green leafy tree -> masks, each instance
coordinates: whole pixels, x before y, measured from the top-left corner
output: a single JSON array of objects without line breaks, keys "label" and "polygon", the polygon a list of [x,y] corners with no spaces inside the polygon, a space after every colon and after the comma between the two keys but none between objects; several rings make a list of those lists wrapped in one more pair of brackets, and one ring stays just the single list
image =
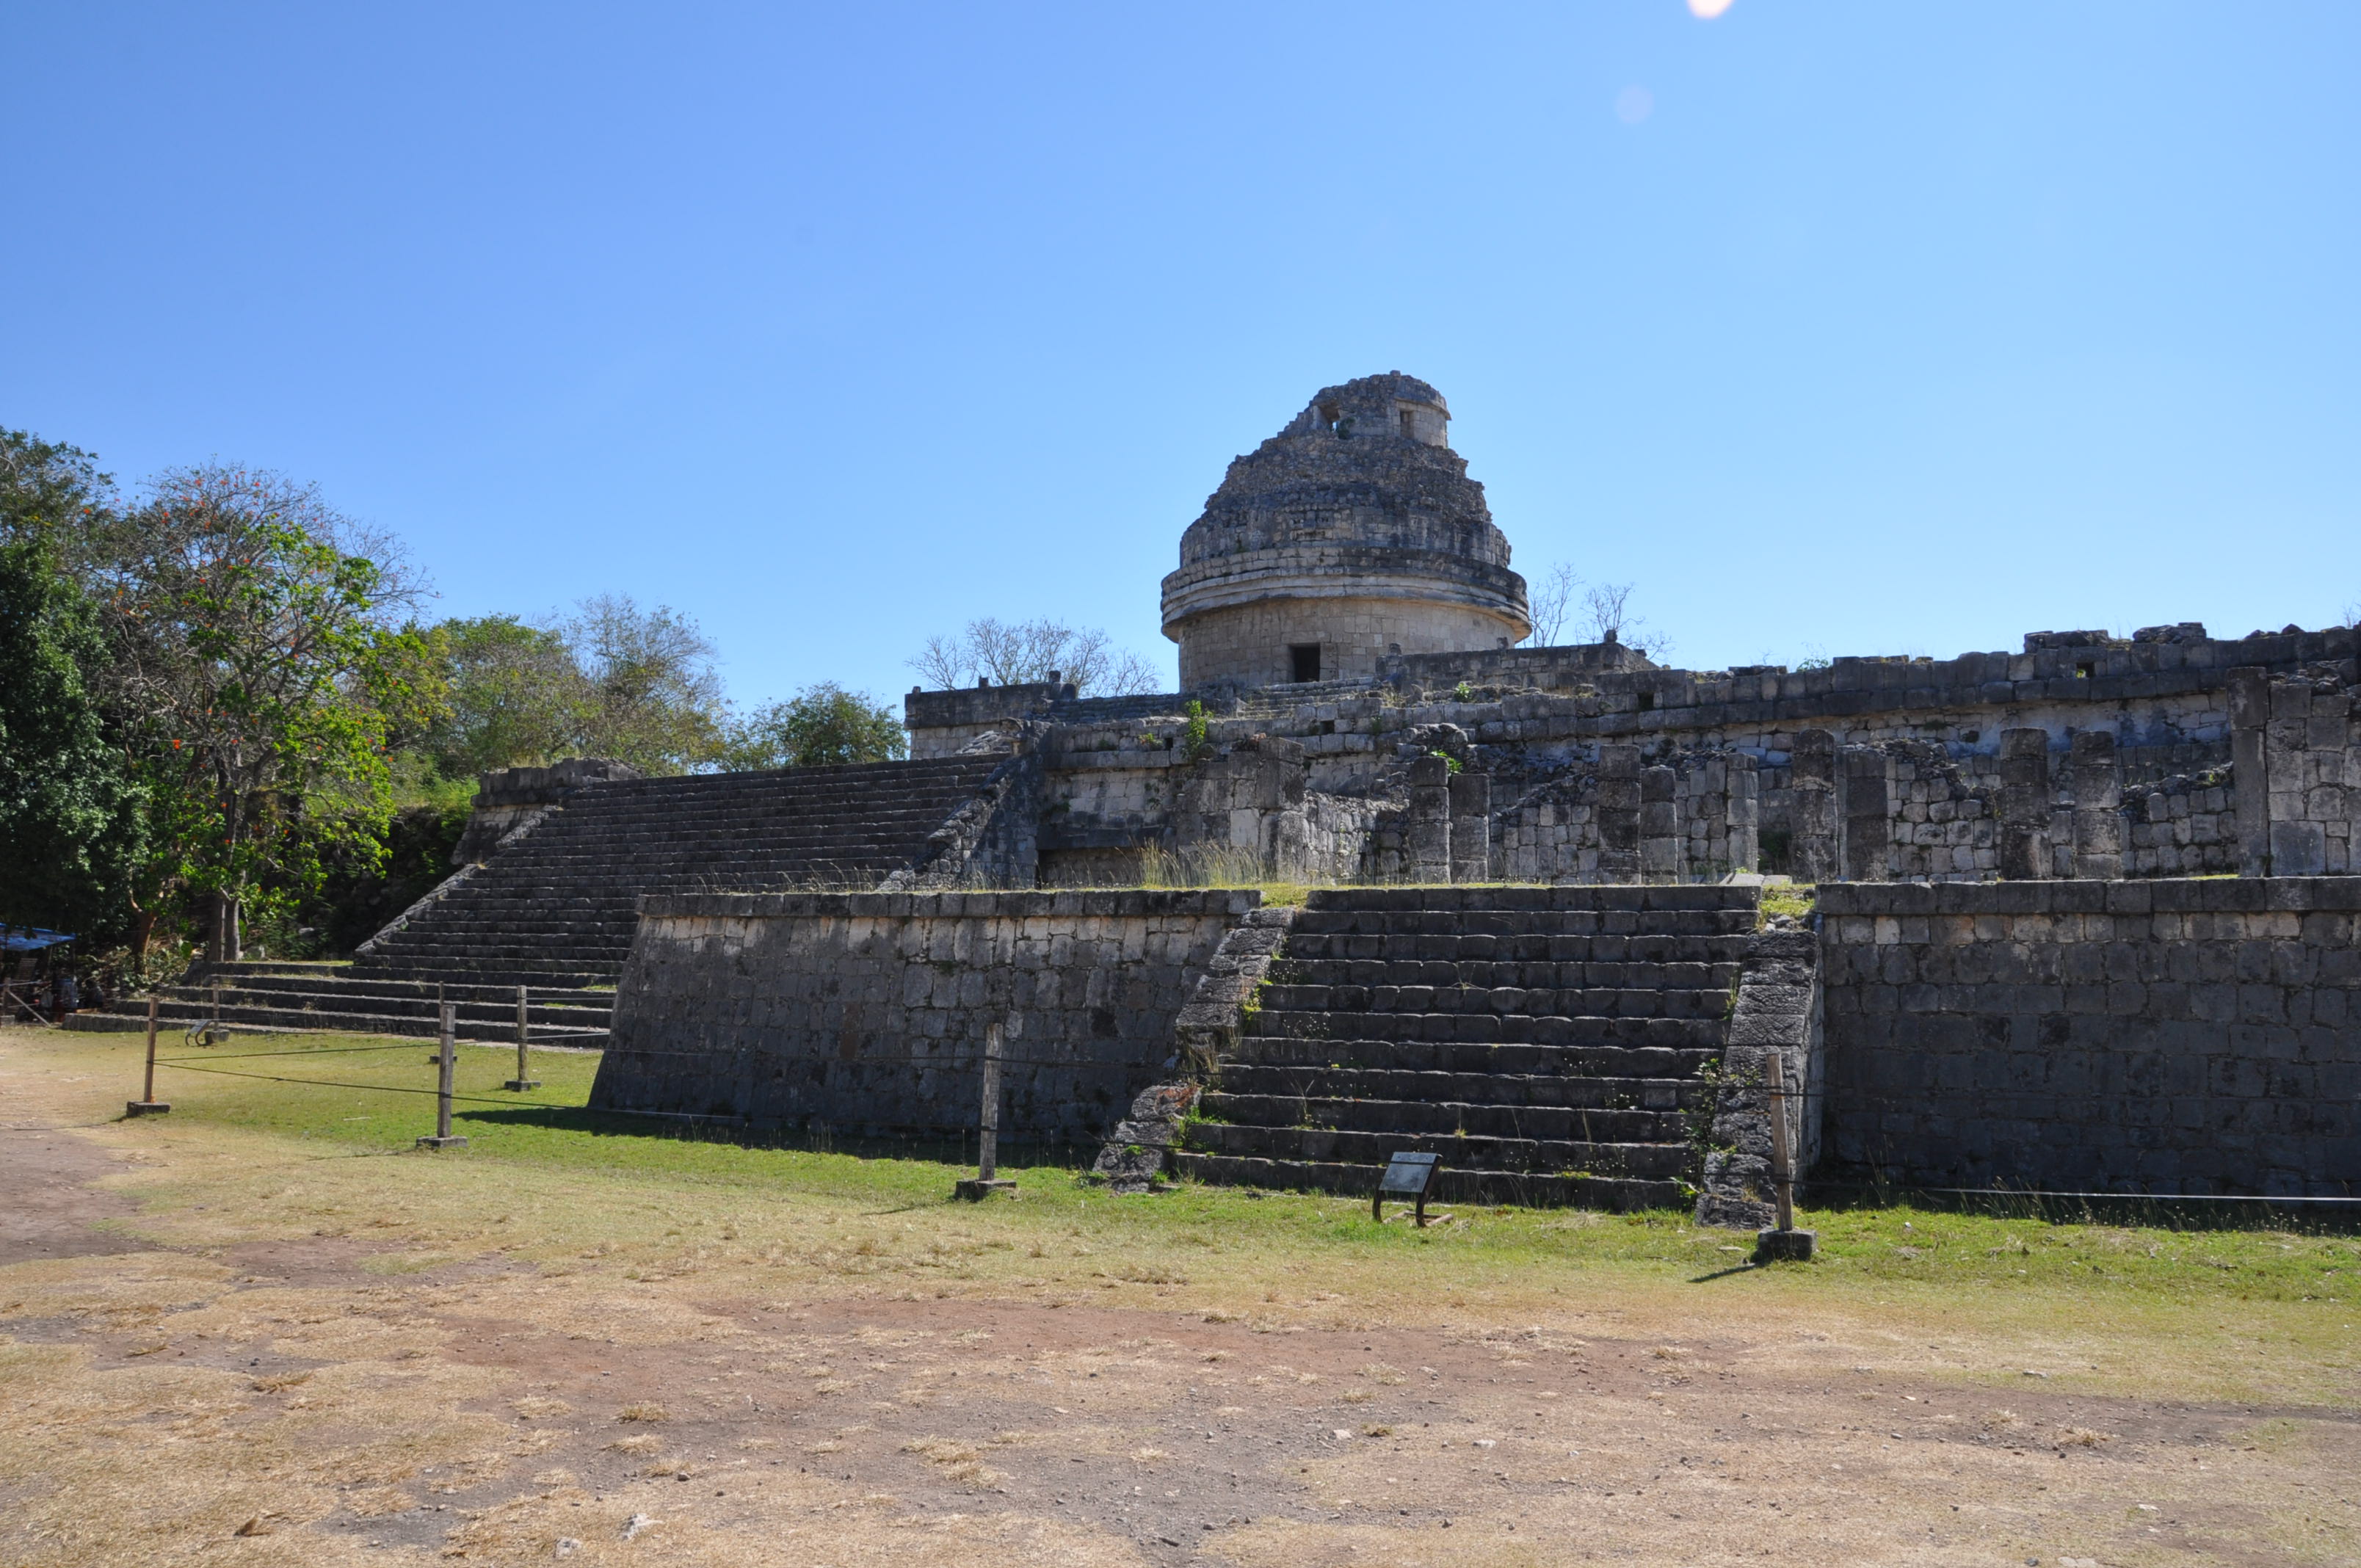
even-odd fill
[{"label": "green leafy tree", "polygon": [[789,699],[763,707],[732,726],[721,761],[723,768],[737,771],[817,766],[900,760],[906,755],[906,732],[890,709],[866,695],[849,691],[831,681],[807,686]]},{"label": "green leafy tree", "polygon": [[543,764],[570,753],[588,727],[595,694],[565,636],[507,614],[445,621],[426,634],[433,652],[442,662],[447,691],[446,708],[419,742],[441,777],[457,781],[506,766]]},{"label": "green leafy tree", "polygon": [[586,599],[558,630],[577,665],[585,685],[571,753],[622,760],[648,773],[677,773],[712,765],[721,759],[727,745],[728,707],[714,663],[715,649],[692,620],[665,607],[642,611],[629,596],[609,595]]},{"label": "green leafy tree", "polygon": [[216,913],[209,945],[223,957],[237,956],[240,913],[247,900],[285,901],[319,883],[332,861],[366,863],[377,853],[392,805],[386,750],[403,729],[422,730],[439,700],[439,673],[422,637],[393,620],[416,597],[392,550],[326,506],[314,488],[264,472],[214,466],[166,474],[145,504],[107,522],[93,555],[96,598],[112,641],[111,694],[148,790],[148,848],[135,889],[148,905],[171,891],[195,894]]},{"label": "green leafy tree", "polygon": [[90,515],[106,506],[111,486],[88,455],[17,432],[0,431],[0,920],[71,930],[102,946],[122,933],[128,920],[131,869],[140,851],[143,799],[122,752],[111,740],[92,677],[106,667],[106,647],[90,606],[62,562],[63,547]]}]

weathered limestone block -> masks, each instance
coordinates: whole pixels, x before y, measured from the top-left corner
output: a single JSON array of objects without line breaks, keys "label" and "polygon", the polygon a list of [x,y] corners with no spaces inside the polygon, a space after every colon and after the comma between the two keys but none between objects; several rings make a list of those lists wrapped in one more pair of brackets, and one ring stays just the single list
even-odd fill
[{"label": "weathered limestone block", "polygon": [[1407,856],[1411,877],[1418,882],[1450,882],[1452,830],[1449,763],[1441,756],[1422,756],[1411,762],[1410,773]]},{"label": "weathered limestone block", "polygon": [[2092,729],[2078,731],[2071,742],[2071,783],[2074,793],[2074,873],[2077,878],[2114,879],[2124,874],[2120,777],[2116,757],[2116,736],[2110,730]]},{"label": "weathered limestone block", "polygon": [[1637,746],[1611,743],[1600,746],[1598,768],[1598,880],[1608,883],[1628,883],[1640,881],[1640,823],[1642,801],[1641,754]]},{"label": "weathered limestone block", "polygon": [[1452,880],[1458,883],[1478,883],[1491,880],[1490,776],[1472,768],[1464,768],[1448,779]]},{"label": "weathered limestone block", "polygon": [[1891,878],[1893,850],[1893,761],[1883,750],[1873,747],[1856,747],[1844,750],[1841,807],[1843,814],[1842,869],[1844,881],[1882,882]]},{"label": "weathered limestone block", "polygon": [[489,859],[508,833],[551,808],[561,806],[569,795],[586,784],[638,778],[640,772],[626,762],[608,759],[569,758],[546,766],[512,768],[482,773],[467,825],[450,859],[453,866],[464,866]]},{"label": "weathered limestone block", "polygon": [[1798,882],[1816,883],[1839,877],[1838,797],[1838,745],[1834,734],[1821,728],[1798,730],[1791,744],[1790,787],[1793,792],[1791,853],[1792,873]]},{"label": "weathered limestone block", "polygon": [[1683,859],[1675,769],[1666,766],[1654,766],[1642,770],[1639,844],[1641,881],[1653,883],[1671,883],[1679,880]]},{"label": "weathered limestone block", "polygon": [[2000,874],[2004,880],[2048,880],[2055,876],[2049,835],[2052,803],[2048,772],[2048,735],[2041,729],[2020,728],[2003,730],[2001,740],[2001,817]]},{"label": "weathered limestone block", "polygon": [[1771,1101],[1765,1073],[1765,1052],[1778,1049],[1787,1098],[1791,1155],[1798,1181],[1817,1159],[1824,1075],[1818,938],[1807,928],[1766,929],[1750,941],[1741,966],[1738,993],[1726,1041],[1709,1148],[1705,1157],[1695,1222],[1753,1230],[1774,1223]]},{"label": "weathered limestone block", "polygon": [[2236,793],[2236,828],[2240,856],[2239,875],[2251,877],[2271,874],[2270,783],[2266,734],[2269,718],[2270,696],[2268,672],[2261,667],[2233,668],[2228,676],[2233,776]]}]

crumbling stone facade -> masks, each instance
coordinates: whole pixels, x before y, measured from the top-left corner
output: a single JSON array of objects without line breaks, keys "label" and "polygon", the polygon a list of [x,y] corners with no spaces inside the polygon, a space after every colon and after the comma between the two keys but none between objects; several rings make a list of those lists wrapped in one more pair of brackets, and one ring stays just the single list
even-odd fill
[{"label": "crumbling stone facade", "polygon": [[[2214,639],[2193,621],[2143,628],[2125,640],[2097,631],[2028,632],[2020,651],[1927,658],[1845,657],[1811,668],[1664,669],[1619,643],[1525,648],[1524,589],[1477,486],[1446,444],[1448,407],[1431,385],[1393,373],[1324,389],[1280,433],[1236,462],[1181,542],[1181,568],[1164,581],[1165,629],[1180,642],[1184,693],[1090,699],[1057,684],[911,695],[906,709],[916,757],[1036,737],[1041,763],[1040,883],[1135,881],[1160,855],[1249,850],[1277,872],[1337,880],[1706,881],[1742,872],[1875,882],[2343,873],[2356,871],[2355,822],[2361,817],[2361,676],[2351,627]],[[1421,758],[1444,756],[1445,784],[1418,773]]]}]

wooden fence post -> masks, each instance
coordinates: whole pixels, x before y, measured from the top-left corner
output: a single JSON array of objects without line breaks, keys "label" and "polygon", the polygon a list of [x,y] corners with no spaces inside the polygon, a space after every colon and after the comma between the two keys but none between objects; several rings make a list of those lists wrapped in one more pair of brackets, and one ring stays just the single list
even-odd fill
[{"label": "wooden fence post", "polygon": [[503,1086],[510,1091],[528,1091],[541,1087],[541,1080],[530,1079],[528,1060],[529,1033],[529,987],[521,983],[517,988],[515,1038],[517,1059],[515,1077]]},{"label": "wooden fence post", "polygon": [[159,1025],[159,1000],[151,995],[148,1003],[146,1025],[146,1057],[145,1083],[142,1099],[126,1104],[126,1117],[168,1113],[171,1108],[170,1103],[158,1102],[153,1091]]},{"label": "wooden fence post", "polygon": [[464,1136],[453,1136],[451,1129],[455,1071],[456,1004],[443,1002],[439,1006],[439,1049],[438,1054],[437,1129],[434,1135],[417,1139],[418,1146],[436,1149],[466,1146],[468,1140]]}]

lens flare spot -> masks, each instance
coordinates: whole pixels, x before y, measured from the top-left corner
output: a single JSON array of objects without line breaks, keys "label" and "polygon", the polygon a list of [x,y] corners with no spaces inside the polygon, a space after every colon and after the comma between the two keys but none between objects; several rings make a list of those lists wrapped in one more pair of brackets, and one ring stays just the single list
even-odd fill
[{"label": "lens flare spot", "polygon": [[1730,7],[1733,0],[1687,0],[1688,8],[1694,16],[1702,19],[1711,19],[1721,16]]}]

